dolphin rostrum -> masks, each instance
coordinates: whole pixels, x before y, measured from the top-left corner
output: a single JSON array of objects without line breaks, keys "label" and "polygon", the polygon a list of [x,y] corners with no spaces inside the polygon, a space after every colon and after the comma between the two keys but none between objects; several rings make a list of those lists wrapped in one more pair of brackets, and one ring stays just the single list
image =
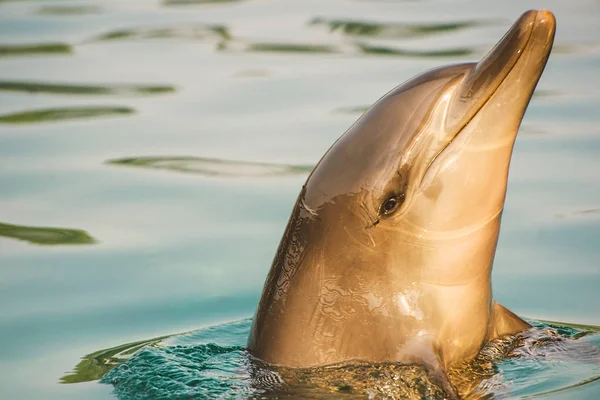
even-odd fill
[{"label": "dolphin rostrum", "polygon": [[420,363],[456,398],[456,393],[444,370],[476,356],[487,340],[529,328],[527,323],[492,299],[491,273],[505,198],[510,159],[518,128],[550,53],[556,26],[554,15],[546,10],[525,12],[498,43],[481,61],[440,67],[414,77],[383,96],[338,139],[319,162],[301,190],[267,278],[251,330],[247,350],[265,362],[290,367],[307,367],[354,361]]}]

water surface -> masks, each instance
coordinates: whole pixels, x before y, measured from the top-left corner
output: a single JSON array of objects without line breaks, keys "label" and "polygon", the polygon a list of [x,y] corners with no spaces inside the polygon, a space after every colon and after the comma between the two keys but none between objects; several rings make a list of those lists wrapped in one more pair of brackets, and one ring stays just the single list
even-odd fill
[{"label": "water surface", "polygon": [[[91,373],[91,382],[62,384],[85,354],[212,326],[222,330],[211,339],[237,362],[242,360],[246,321],[238,331],[231,326],[252,316],[270,263],[299,189],[311,168],[333,142],[379,96],[414,74],[442,64],[478,60],[525,9],[545,7],[555,12],[558,22],[556,46],[522,126],[513,157],[506,206],[493,275],[495,298],[518,314],[534,319],[600,326],[600,115],[600,91],[596,84],[600,68],[600,5],[596,0],[497,2],[431,0],[394,2],[370,0],[294,1],[126,1],[2,0],[0,4],[0,381],[2,398],[109,399],[121,394],[119,386],[98,383],[103,371]],[[559,369],[566,381],[535,388],[525,382],[497,396],[523,397],[569,386],[595,375],[589,366],[574,363]],[[598,398],[600,382],[591,381],[582,386],[546,394],[542,398]],[[164,351],[207,344],[203,341],[167,343]]]}]

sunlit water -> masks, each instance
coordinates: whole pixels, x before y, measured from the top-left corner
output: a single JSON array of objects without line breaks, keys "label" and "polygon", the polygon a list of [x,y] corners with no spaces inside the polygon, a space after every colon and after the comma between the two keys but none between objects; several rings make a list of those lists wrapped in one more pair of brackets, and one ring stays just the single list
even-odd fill
[{"label": "sunlit water", "polygon": [[[379,96],[416,73],[441,64],[478,60],[525,9],[545,7],[554,11],[559,21],[555,48],[523,124],[513,155],[505,213],[494,269],[494,298],[519,314],[532,319],[600,325],[600,3],[596,1],[332,1],[222,1],[182,0],[144,1],[0,0],[0,398],[90,399],[256,396],[250,359],[243,349],[263,281],[297,194],[309,171],[335,139]],[[498,397],[595,398],[600,397],[599,364],[593,353],[600,340],[588,327],[562,328],[543,325],[517,348],[518,355],[494,361],[495,374],[481,382],[481,389]],[[87,360],[110,360],[104,368],[85,368]],[[565,339],[539,347],[534,341],[548,337]],[[279,377],[265,373],[260,378],[276,387]],[[101,381],[97,382],[109,368],[126,359]],[[345,383],[335,395],[349,394]],[[334,387],[316,384],[299,389]]]}]

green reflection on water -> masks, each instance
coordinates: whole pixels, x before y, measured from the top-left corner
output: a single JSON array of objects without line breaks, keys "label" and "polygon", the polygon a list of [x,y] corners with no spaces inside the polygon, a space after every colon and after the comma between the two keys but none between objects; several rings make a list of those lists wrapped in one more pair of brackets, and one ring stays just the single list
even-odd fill
[{"label": "green reflection on water", "polygon": [[260,52],[297,53],[332,54],[346,54],[359,53],[372,55],[396,56],[429,58],[432,57],[459,57],[471,55],[476,51],[468,48],[460,48],[436,50],[413,50],[401,49],[383,46],[376,46],[363,43],[356,43],[353,48],[350,46],[341,47],[333,45],[307,44],[273,43],[255,43],[245,44],[220,42],[216,50]]},{"label": "green reflection on water", "polygon": [[556,328],[565,327],[573,328],[579,330],[583,331],[587,331],[600,332],[600,326],[581,324],[560,322],[556,321],[540,320],[540,322],[543,322],[553,326]]},{"label": "green reflection on water", "polygon": [[63,245],[86,244],[92,244],[97,241],[86,232],[82,230],[62,228],[42,227],[35,227],[0,223],[0,236],[20,240],[39,245]]},{"label": "green reflection on water", "polygon": [[164,85],[150,85],[146,86],[142,85],[120,84],[100,86],[88,85],[48,83],[40,82],[12,81],[0,81],[0,91],[12,91],[34,93],[46,93],[76,95],[105,95],[124,94],[147,95],[167,93],[171,93],[175,91],[175,87]]},{"label": "green reflection on water", "polygon": [[334,46],[322,45],[298,44],[289,44],[267,43],[258,43],[256,44],[250,44],[247,49],[250,51],[267,52],[285,52],[312,53],[336,53],[340,51]]},{"label": "green reflection on water", "polygon": [[340,31],[347,35],[354,36],[365,36],[395,38],[405,38],[421,36],[438,33],[454,31],[460,30],[482,24],[482,22],[472,21],[465,21],[422,24],[388,23],[381,23],[357,21],[345,20],[329,20],[322,18],[315,18],[308,23],[311,25],[324,25],[328,26],[331,32]]},{"label": "green reflection on water", "polygon": [[162,39],[179,38],[196,39],[215,38],[223,40],[231,40],[227,27],[220,25],[194,25],[192,26],[164,27],[165,28],[136,28],[115,30],[98,36],[92,39],[92,41],[109,41],[131,39]]},{"label": "green reflection on water", "polygon": [[208,176],[233,177],[252,176],[256,177],[267,176],[271,176],[292,175],[297,174],[306,175],[311,172],[314,167],[313,165],[292,165],[238,161],[196,157],[176,157],[158,156],[156,157],[143,157],[116,159],[106,161],[107,164],[148,168],[157,169]]},{"label": "green reflection on water", "polygon": [[131,114],[136,111],[132,108],[120,106],[89,106],[87,107],[79,107],[57,108],[36,110],[26,111],[2,115],[0,115],[0,123],[13,124],[22,124],[64,120],[73,119],[90,118],[103,116],[116,115]]},{"label": "green reflection on water", "polygon": [[40,8],[37,13],[44,15],[58,15],[60,16],[92,14],[100,12],[100,8],[95,6],[77,5],[69,5],[65,6],[44,6]]},{"label": "green reflection on water", "polygon": [[461,48],[437,50],[413,50],[399,49],[381,46],[373,46],[366,44],[358,44],[361,51],[366,54],[385,55],[401,56],[420,57],[456,57],[472,55],[475,52],[471,49],[465,48]]},{"label": "green reflection on water", "polygon": [[42,54],[68,54],[72,53],[72,48],[68,44],[60,43],[43,43],[41,44],[4,45],[0,45],[0,57],[29,55]]},{"label": "green reflection on water", "polygon": [[101,379],[107,372],[126,360],[131,355],[143,347],[149,345],[153,345],[168,337],[169,335],[147,340],[133,342],[114,347],[107,349],[97,351],[84,356],[78,364],[74,367],[73,372],[67,374],[60,378],[60,383],[69,384],[87,382]]},{"label": "green reflection on water", "polygon": [[200,5],[205,4],[226,3],[233,3],[241,1],[242,0],[163,0],[163,4],[167,6],[184,5]]}]

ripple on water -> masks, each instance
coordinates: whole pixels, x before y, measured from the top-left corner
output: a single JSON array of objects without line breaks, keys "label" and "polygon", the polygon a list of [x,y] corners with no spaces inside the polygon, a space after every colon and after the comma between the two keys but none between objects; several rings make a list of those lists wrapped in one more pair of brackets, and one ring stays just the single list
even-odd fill
[{"label": "ripple on water", "polygon": [[86,119],[109,116],[133,114],[135,110],[131,108],[123,106],[79,106],[75,107],[54,108],[31,110],[0,115],[0,124],[26,124],[58,121],[76,119]]},{"label": "ripple on water", "polygon": [[163,5],[168,6],[175,6],[198,5],[213,4],[226,3],[237,3],[243,0],[163,0]]},{"label": "ripple on water", "polygon": [[0,81],[0,91],[10,91],[32,93],[44,93],[74,95],[149,95],[169,93],[175,92],[175,87],[168,85],[146,85],[124,84],[98,85],[75,84],[67,83],[55,83],[28,81]]},{"label": "ripple on water", "polygon": [[324,25],[328,26],[331,32],[340,31],[352,38],[349,42],[340,43],[336,42],[317,43],[303,42],[290,43],[282,42],[253,42],[242,37],[233,38],[228,27],[221,25],[212,25],[200,24],[163,27],[143,27],[119,29],[102,34],[92,38],[88,42],[127,40],[158,39],[186,39],[216,41],[216,50],[234,52],[257,52],[290,54],[297,53],[375,55],[430,58],[435,57],[461,57],[470,55],[480,50],[466,47],[427,49],[411,49],[400,47],[396,43],[369,43],[367,39],[399,39],[432,35],[438,33],[463,30],[483,23],[474,21],[465,21],[421,24],[381,23],[337,20],[328,20],[321,18],[314,18],[307,25],[314,26]]},{"label": "ripple on water", "polygon": [[[265,398],[292,397],[328,398],[339,395],[361,398],[367,393],[375,397],[390,396],[425,399],[441,398],[441,389],[433,385],[421,367],[388,363],[378,364],[357,363],[305,369],[290,369],[268,366],[253,358],[243,349],[250,330],[251,320],[245,319],[181,334],[132,343],[92,353],[84,357],[72,373],[61,378],[62,383],[75,383],[99,379],[103,375],[101,382],[114,385],[114,392],[119,399],[189,398],[190,396],[232,398]],[[493,397],[503,398],[517,395],[529,397],[562,391],[567,393],[574,388],[595,383],[600,375],[599,327],[576,325],[569,326],[531,321],[536,327],[522,334],[501,339],[488,344],[475,360],[450,371],[450,375],[462,394],[471,400]]]},{"label": "ripple on water", "polygon": [[33,244],[42,245],[70,245],[93,244],[97,241],[85,231],[76,229],[48,227],[37,227],[0,223],[0,237],[4,237],[28,242]]},{"label": "ripple on water", "polygon": [[342,48],[332,45],[320,44],[286,43],[253,43],[245,44],[238,42],[239,43],[231,44],[221,43],[218,49],[220,50],[256,52],[292,53],[304,53],[327,54],[342,53]]},{"label": "ripple on water", "polygon": [[435,57],[462,57],[470,55],[479,50],[465,47],[422,50],[404,48],[390,43],[383,44],[381,43],[375,44],[365,41],[370,38],[385,39],[405,39],[463,30],[484,24],[484,21],[460,21],[416,24],[402,23],[384,23],[361,21],[329,19],[317,17],[308,22],[309,26],[327,26],[330,32],[340,32],[353,39],[348,43],[341,44],[287,43],[247,43],[240,37],[237,41],[219,43],[218,50],[257,52],[336,54],[354,54],[428,58]]},{"label": "ripple on water", "polygon": [[261,177],[291,175],[306,175],[311,172],[314,167],[313,165],[293,165],[239,161],[210,158],[180,156],[182,157],[160,156],[155,156],[151,157],[141,157],[114,159],[106,161],[107,164],[165,170],[177,172],[217,177]]},{"label": "ripple on water", "polygon": [[575,215],[593,216],[592,215],[600,216],[600,208],[592,208],[594,209],[590,209],[582,210],[574,212]]},{"label": "ripple on water", "polygon": [[129,40],[154,39],[190,39],[199,40],[208,39],[227,40],[232,39],[227,27],[222,25],[213,25],[196,24],[192,25],[186,25],[167,27],[140,27],[114,30],[94,37],[89,41],[106,41]]},{"label": "ripple on water", "polygon": [[556,55],[584,54],[590,54],[595,55],[600,54],[600,42],[594,41],[587,41],[585,42],[580,42],[576,44],[557,44],[553,46],[552,53]]},{"label": "ripple on water", "polygon": [[53,5],[51,6],[43,6],[38,9],[37,13],[42,15],[63,16],[83,15],[90,14],[96,14],[101,12],[101,8],[96,6],[86,5]]},{"label": "ripple on water", "polygon": [[563,213],[555,214],[555,218],[561,219],[573,217],[584,217],[591,218],[596,217],[596,218],[600,217],[600,208],[588,208],[590,209],[586,209],[574,211],[565,214]]},{"label": "ripple on water", "polygon": [[433,23],[423,23],[419,24],[409,23],[387,23],[352,20],[329,19],[320,17],[316,17],[309,22],[309,25],[318,26],[324,26],[328,27],[330,32],[341,32],[346,35],[351,36],[365,36],[383,38],[412,38],[425,36],[440,33],[445,33],[462,30],[481,25],[490,25],[493,21],[458,21]]},{"label": "ripple on water", "polygon": [[240,40],[220,42],[216,50],[234,52],[263,52],[286,53],[340,54],[386,56],[428,58],[434,58],[463,57],[478,52],[478,50],[464,47],[458,48],[423,50],[410,49],[389,45],[377,44],[377,45],[359,42],[341,45],[329,44],[293,43],[246,43]]},{"label": "ripple on water", "polygon": [[0,44],[0,57],[35,55],[52,54],[70,54],[74,51],[70,45],[63,43],[40,43],[38,44]]},{"label": "ripple on water", "polygon": [[106,349],[100,350],[85,356],[74,368],[72,372],[67,374],[60,378],[60,382],[68,384],[87,382],[101,379],[109,371],[129,358],[136,352],[146,346],[153,346],[169,336],[164,336],[146,340],[132,342]]},{"label": "ripple on water", "polygon": [[371,105],[367,105],[363,106],[347,106],[335,108],[333,111],[334,113],[353,114],[362,114],[368,110],[370,106]]},{"label": "ripple on water", "polygon": [[470,55],[476,52],[476,50],[469,48],[451,48],[445,49],[423,50],[413,50],[397,48],[389,46],[362,44],[357,44],[362,53],[376,55],[401,56],[423,58],[448,57],[461,57]]}]

